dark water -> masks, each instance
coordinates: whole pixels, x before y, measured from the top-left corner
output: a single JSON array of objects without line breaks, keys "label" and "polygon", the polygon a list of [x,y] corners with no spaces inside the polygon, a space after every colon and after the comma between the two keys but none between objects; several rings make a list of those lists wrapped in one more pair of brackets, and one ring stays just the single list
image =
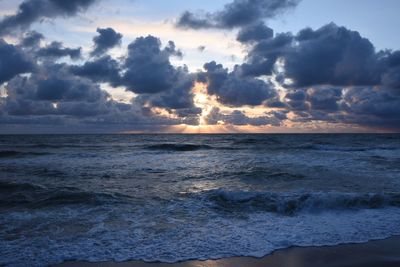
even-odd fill
[{"label": "dark water", "polygon": [[138,260],[172,262],[190,259],[211,259],[234,256],[263,256],[275,250],[295,245],[304,246],[359,242],[400,234],[400,135],[90,135],[44,136],[0,136],[0,265],[18,266],[55,264],[66,260],[115,261]]}]

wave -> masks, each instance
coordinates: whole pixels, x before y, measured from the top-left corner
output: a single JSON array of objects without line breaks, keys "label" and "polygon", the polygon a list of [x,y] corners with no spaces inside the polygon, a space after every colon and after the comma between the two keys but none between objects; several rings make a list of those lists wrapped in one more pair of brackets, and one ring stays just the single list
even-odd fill
[{"label": "wave", "polygon": [[270,145],[276,144],[280,144],[281,142],[281,141],[268,137],[270,138],[248,138],[237,140],[236,140],[232,143],[237,144],[272,144]]},{"label": "wave", "polygon": [[34,209],[48,207],[72,205],[98,205],[114,203],[114,204],[127,202],[131,197],[122,194],[114,193],[102,193],[82,191],[76,188],[71,187],[53,188],[47,188],[42,186],[26,183],[21,184],[4,182],[0,182],[0,207],[7,208],[23,207],[25,208]]},{"label": "wave", "polygon": [[49,153],[39,152],[29,152],[15,151],[10,150],[6,151],[0,151],[0,158],[11,158],[16,157],[33,156],[39,156],[46,155]]},{"label": "wave", "polygon": [[372,146],[370,147],[362,147],[342,146],[338,146],[318,145],[314,145],[310,147],[310,148],[314,150],[330,151],[349,152],[360,152],[376,150],[395,150],[399,148],[393,147],[383,147],[385,146],[377,147]]},{"label": "wave", "polygon": [[277,213],[285,215],[293,215],[300,212],[322,212],[326,210],[343,210],[366,209],[376,209],[390,206],[395,207],[400,207],[400,194],[354,193],[320,192],[322,193],[279,193],[265,192],[227,191],[219,189],[205,192],[200,197],[202,201],[205,201],[214,208],[218,210],[232,212],[261,211],[266,212]]},{"label": "wave", "polygon": [[210,149],[215,149],[214,147],[207,145],[186,144],[180,144],[166,143],[164,144],[160,144],[145,146],[146,149],[153,150],[173,151],[192,151]]}]

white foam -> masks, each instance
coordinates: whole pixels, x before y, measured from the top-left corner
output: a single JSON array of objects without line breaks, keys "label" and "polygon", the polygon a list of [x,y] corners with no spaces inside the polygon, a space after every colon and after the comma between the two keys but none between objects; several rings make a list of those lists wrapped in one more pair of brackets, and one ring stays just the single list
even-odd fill
[{"label": "white foam", "polygon": [[[285,216],[269,213],[251,213],[244,217],[224,217],[217,214],[204,213],[201,209],[192,211],[192,220],[178,213],[170,214],[155,210],[153,218],[141,213],[109,208],[108,212],[98,209],[83,209],[79,211],[65,208],[46,213],[42,212],[31,212],[29,217],[16,213],[0,219],[0,224],[6,228],[2,230],[0,244],[0,264],[19,266],[29,265],[34,266],[54,264],[69,260],[96,261],[119,261],[135,260],[173,262],[195,259],[216,259],[235,256],[245,256],[262,257],[276,250],[293,246],[315,246],[334,245],[342,243],[358,243],[376,239],[381,239],[400,234],[400,208],[392,208],[351,211],[333,211],[315,214],[303,213],[293,216]],[[20,229],[22,233],[11,235],[12,229]],[[7,226],[7,221],[18,222]],[[6,235],[10,239],[3,239]]]}]

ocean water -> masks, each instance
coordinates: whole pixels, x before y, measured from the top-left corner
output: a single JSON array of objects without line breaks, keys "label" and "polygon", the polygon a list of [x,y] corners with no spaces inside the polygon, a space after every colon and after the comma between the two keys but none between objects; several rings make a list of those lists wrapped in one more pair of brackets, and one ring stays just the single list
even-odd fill
[{"label": "ocean water", "polygon": [[55,264],[70,260],[99,261],[119,261],[134,260],[174,262],[192,259],[215,259],[234,256],[249,256],[262,257],[276,250],[293,246],[316,246],[363,242],[400,234],[400,135],[72,135],[0,136],[0,265],[13,266],[38,266]]}]

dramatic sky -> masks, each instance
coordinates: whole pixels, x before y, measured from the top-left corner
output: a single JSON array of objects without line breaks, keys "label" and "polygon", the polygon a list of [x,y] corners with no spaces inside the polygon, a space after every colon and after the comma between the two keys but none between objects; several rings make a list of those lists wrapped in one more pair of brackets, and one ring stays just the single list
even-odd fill
[{"label": "dramatic sky", "polygon": [[398,16],[400,1],[395,0],[135,0],[0,0],[0,133],[107,133],[172,132],[177,133],[274,132],[400,132],[400,20]]}]

